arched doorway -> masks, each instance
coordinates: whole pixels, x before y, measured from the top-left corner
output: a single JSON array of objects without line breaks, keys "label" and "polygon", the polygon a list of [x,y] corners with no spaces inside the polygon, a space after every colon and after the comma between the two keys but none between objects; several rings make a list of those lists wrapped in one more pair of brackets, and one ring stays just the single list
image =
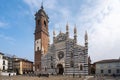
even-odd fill
[{"label": "arched doorway", "polygon": [[63,65],[62,64],[58,64],[57,67],[58,71],[57,74],[62,75],[64,71]]}]

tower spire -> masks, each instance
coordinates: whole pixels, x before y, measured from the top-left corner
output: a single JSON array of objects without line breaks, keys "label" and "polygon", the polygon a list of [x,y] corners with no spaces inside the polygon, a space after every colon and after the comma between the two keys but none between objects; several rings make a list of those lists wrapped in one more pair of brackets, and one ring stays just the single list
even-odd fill
[{"label": "tower spire", "polygon": [[53,30],[53,44],[55,41],[55,34],[56,36],[55,30]]},{"label": "tower spire", "polygon": [[85,43],[88,42],[88,35],[86,30],[85,33]]},{"label": "tower spire", "polygon": [[55,38],[55,30],[53,30],[53,35]]},{"label": "tower spire", "polygon": [[60,29],[60,33],[59,31],[60,35],[62,33],[60,25],[59,24]]},{"label": "tower spire", "polygon": [[66,34],[68,38],[69,36],[69,28],[68,23],[67,21],[66,28]]},{"label": "tower spire", "polygon": [[74,30],[74,38],[76,44],[77,42],[77,32],[76,25],[75,23]]},{"label": "tower spire", "polygon": [[88,51],[88,38],[87,31],[85,31],[85,52],[87,55]]},{"label": "tower spire", "polygon": [[74,31],[74,35],[77,35],[76,25],[75,23]]},{"label": "tower spire", "polygon": [[66,28],[66,32],[68,32],[69,28],[68,23],[67,21]]},{"label": "tower spire", "polygon": [[41,5],[41,9],[44,9],[43,4],[43,0],[42,0]]}]

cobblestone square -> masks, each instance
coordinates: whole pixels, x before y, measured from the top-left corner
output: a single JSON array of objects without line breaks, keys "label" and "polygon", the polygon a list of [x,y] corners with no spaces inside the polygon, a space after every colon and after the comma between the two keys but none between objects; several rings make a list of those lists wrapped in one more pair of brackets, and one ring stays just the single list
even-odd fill
[{"label": "cobblestone square", "polygon": [[19,75],[21,76],[10,76],[12,77],[6,76],[0,76],[0,80],[120,80],[120,77],[115,78],[111,77],[104,77],[100,78],[102,77],[92,78],[84,78],[74,77],[73,79],[73,76],[56,76],[42,77],[33,77],[27,76],[23,76]]},{"label": "cobblestone square", "polygon": [[56,76],[42,77],[37,77],[23,76],[12,76],[10,77],[6,76],[2,76],[1,78],[0,76],[0,80],[83,80],[83,78],[79,78],[77,77],[73,78],[72,76],[68,77],[69,76]]}]

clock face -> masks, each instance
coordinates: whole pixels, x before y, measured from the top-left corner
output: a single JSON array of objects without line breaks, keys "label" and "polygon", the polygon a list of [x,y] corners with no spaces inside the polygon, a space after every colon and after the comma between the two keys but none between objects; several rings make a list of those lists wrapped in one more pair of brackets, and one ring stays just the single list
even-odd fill
[{"label": "clock face", "polygon": [[64,52],[60,51],[58,54],[58,56],[59,60],[63,58],[64,56]]}]

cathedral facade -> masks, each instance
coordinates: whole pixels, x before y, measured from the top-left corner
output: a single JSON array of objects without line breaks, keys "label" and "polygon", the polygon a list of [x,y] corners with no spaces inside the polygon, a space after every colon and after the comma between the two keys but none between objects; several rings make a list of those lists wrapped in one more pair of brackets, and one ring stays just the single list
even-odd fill
[{"label": "cathedral facade", "polygon": [[49,40],[48,23],[49,22],[48,20],[49,18],[45,12],[43,6],[41,6],[41,8],[35,15],[35,22],[36,26],[34,36],[35,34],[34,49],[35,54],[34,52],[35,71],[37,72],[44,71],[42,72],[47,72],[51,74],[76,74],[87,75],[88,73],[88,40],[87,31],[85,34],[85,44],[84,46],[80,45],[77,44],[77,30],[75,26],[74,28],[74,37],[73,39],[69,37],[69,26],[67,23],[66,28],[66,32],[64,33],[60,32],[57,36],[55,33],[55,31],[53,31],[53,43],[51,44],[49,44]]},{"label": "cathedral facade", "polygon": [[64,33],[60,32],[56,37],[55,32],[54,30],[53,33],[53,44],[49,45],[47,54],[43,54],[41,60],[42,64],[41,62],[42,71],[46,71],[51,74],[75,74],[88,75],[88,40],[87,31],[85,34],[85,45],[83,46],[77,44],[77,31],[75,26],[74,29],[74,39],[71,39],[69,36],[69,27],[67,23],[66,28],[66,33]]}]

